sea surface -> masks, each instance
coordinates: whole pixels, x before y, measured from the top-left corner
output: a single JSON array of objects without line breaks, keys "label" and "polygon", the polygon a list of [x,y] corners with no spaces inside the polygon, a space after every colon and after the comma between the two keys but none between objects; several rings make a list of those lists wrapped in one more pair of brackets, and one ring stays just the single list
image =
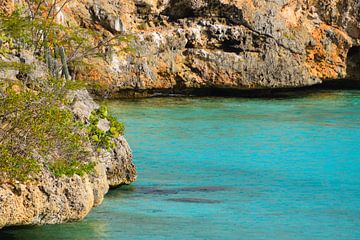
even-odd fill
[{"label": "sea surface", "polygon": [[0,231],[0,239],[54,240],[59,239],[109,239],[113,240],[130,239],[216,239],[336,240],[360,240],[360,91],[321,91],[316,93],[299,94],[294,97],[266,99],[228,98],[157,98],[129,101],[111,101],[107,103],[112,113],[120,120],[126,123],[126,136],[132,148],[139,175],[137,182],[128,187],[124,187],[111,191],[102,205],[94,210],[83,222],[41,227],[10,228]]}]

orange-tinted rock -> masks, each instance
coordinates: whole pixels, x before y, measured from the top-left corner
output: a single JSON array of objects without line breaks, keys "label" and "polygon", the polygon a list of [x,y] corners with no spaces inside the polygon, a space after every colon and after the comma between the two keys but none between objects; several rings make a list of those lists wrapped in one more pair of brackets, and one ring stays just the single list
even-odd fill
[{"label": "orange-tinted rock", "polygon": [[89,59],[89,63],[93,65],[92,69],[79,70],[77,74],[79,78],[97,82],[109,93],[116,93],[130,90],[139,92],[151,89],[167,90],[193,88],[230,88],[234,89],[253,88],[280,88],[309,86],[326,80],[350,78],[355,74],[349,74],[347,69],[356,69],[357,61],[349,61],[348,52],[353,47],[360,46],[360,2],[356,0],[345,1],[337,0],[287,0],[283,1],[247,0],[164,0],[160,1],[146,0],[133,1],[107,0],[76,0],[69,3],[62,13],[66,23],[76,23],[80,26],[97,30],[107,35],[122,33],[134,35],[136,39],[129,44],[135,50],[135,54],[116,54],[109,60]]},{"label": "orange-tinted rock", "polygon": [[14,0],[2,0],[0,3],[0,14],[8,15],[12,13],[15,9],[15,7]]},{"label": "orange-tinted rock", "polygon": [[[347,75],[347,53],[351,47],[360,45],[360,27],[359,14],[360,4],[356,1],[295,1],[263,1],[241,0],[234,1],[222,0],[176,0],[153,1],[149,0],[135,1],[98,1],[97,5],[85,0],[74,3],[70,8],[74,15],[67,16],[89,27],[101,25],[104,31],[114,31],[111,27],[113,19],[120,19],[123,32],[134,34],[136,38],[130,45],[137,51],[135,55],[124,55],[114,56],[111,62],[97,62],[95,70],[78,73],[82,78],[98,81],[110,92],[114,93],[125,90],[140,91],[150,89],[166,90],[192,88],[231,88],[235,89],[252,88],[275,88],[308,86],[330,79],[344,79]],[[83,14],[74,14],[77,11]]]}]

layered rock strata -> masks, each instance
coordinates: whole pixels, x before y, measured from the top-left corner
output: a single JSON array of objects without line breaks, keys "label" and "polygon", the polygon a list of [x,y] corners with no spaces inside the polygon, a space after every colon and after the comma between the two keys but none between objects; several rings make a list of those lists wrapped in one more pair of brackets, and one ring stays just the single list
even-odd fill
[{"label": "layered rock strata", "polygon": [[72,2],[64,12],[69,22],[74,22],[84,27],[102,31],[106,34],[122,33],[135,35],[135,40],[130,44],[137,53],[113,55],[110,61],[96,61],[96,69],[91,72],[79,72],[79,77],[102,82],[110,94],[128,90],[139,91],[152,89],[161,90],[199,89],[204,88],[245,89],[290,88],[314,85],[329,80],[359,80],[360,14],[360,2],[356,0],[343,1],[339,0],[278,0],[274,1],[252,0],[147,0],[128,1],[107,0],[87,0]]}]

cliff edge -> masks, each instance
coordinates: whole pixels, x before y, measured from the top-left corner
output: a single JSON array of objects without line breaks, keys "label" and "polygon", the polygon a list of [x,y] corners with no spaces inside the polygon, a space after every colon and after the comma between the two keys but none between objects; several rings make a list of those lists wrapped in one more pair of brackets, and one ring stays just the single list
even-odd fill
[{"label": "cliff edge", "polygon": [[[94,149],[89,142],[88,147],[91,152],[90,161],[94,163],[94,167],[90,173],[83,176],[76,175],[70,176],[55,176],[45,164],[39,173],[30,181],[22,182],[16,181],[2,182],[0,185],[0,228],[5,226],[54,224],[83,219],[89,213],[92,208],[101,204],[110,187],[114,187],[133,182],[136,178],[136,169],[132,162],[132,155],[131,150],[126,140],[123,136],[119,136],[113,139],[115,145],[110,149]],[[77,90],[69,93],[67,97],[71,104],[71,109],[76,118],[80,119],[85,125],[90,119],[91,113],[95,110],[99,109],[99,105],[93,101],[87,90]]]},{"label": "cliff edge", "polygon": [[[356,0],[278,0],[274,1],[256,0],[128,0],[76,0],[70,2],[58,13],[57,22],[66,26],[76,26],[102,32],[104,39],[117,34],[124,34],[133,37],[128,46],[133,50],[128,54],[116,53],[117,46],[102,49],[109,56],[105,59],[87,59],[94,67],[90,69],[76,71],[77,78],[101,83],[103,96],[115,96],[120,93],[150,91],[163,91],[174,92],[190,89],[216,88],[221,89],[257,89],[290,88],[309,86],[329,80],[360,80],[360,3]],[[14,7],[14,0],[5,0],[0,6],[0,11],[11,12]]]},{"label": "cliff edge", "polygon": [[356,0],[345,1],[339,0],[312,1],[304,0],[261,1],[249,0],[163,0],[159,1],[149,0],[126,1],[112,0],[86,0],[84,1],[72,1],[64,12],[63,24],[73,23],[83,27],[103,31],[105,35],[120,33],[134,36],[131,46],[136,53],[130,54],[114,54],[106,61],[96,62],[97,68],[92,71],[78,72],[79,78],[100,82],[104,85],[107,93],[114,94],[130,90],[138,91],[149,90],[176,90],[210,88],[245,89],[292,88],[314,85],[328,80],[360,80],[360,2]]}]

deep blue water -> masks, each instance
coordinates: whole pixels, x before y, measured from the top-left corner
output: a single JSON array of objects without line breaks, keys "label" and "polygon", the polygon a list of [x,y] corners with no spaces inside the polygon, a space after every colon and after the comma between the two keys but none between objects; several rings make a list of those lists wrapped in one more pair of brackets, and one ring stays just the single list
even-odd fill
[{"label": "deep blue water", "polygon": [[139,173],[138,181],[130,187],[124,187],[110,192],[103,205],[97,208],[82,222],[63,225],[2,230],[0,239],[173,239],[315,239],[337,239],[360,240],[360,91],[324,91],[295,98],[277,99],[195,98],[159,98],[131,101],[113,101],[108,103],[112,113],[127,124],[126,136],[134,152],[134,157]]}]

